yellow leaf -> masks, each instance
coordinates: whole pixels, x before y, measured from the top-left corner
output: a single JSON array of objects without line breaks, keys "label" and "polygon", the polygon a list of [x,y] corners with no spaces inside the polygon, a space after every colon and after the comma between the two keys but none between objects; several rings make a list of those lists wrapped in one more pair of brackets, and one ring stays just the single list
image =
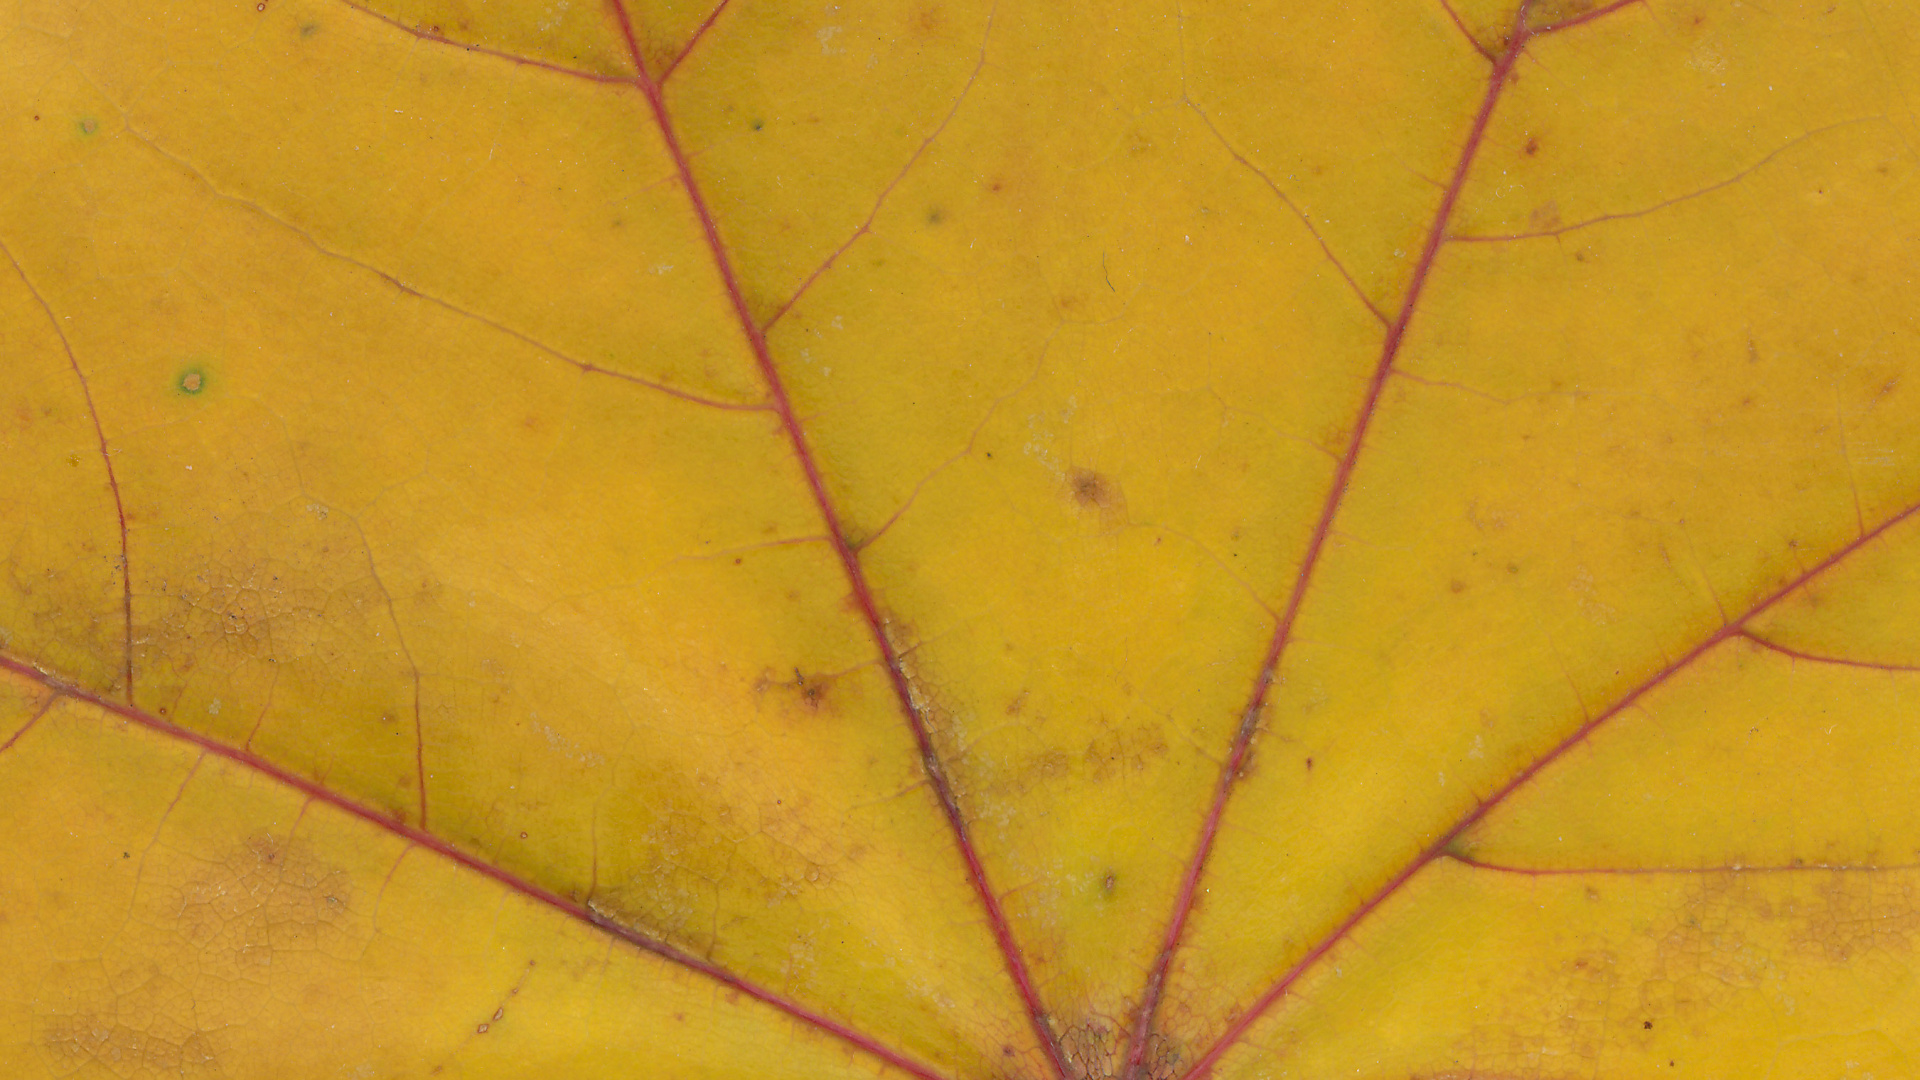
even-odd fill
[{"label": "yellow leaf", "polygon": [[0,792],[0,1075],[30,1077],[917,1077],[921,1079],[1899,1077],[1920,1063],[1920,735],[1920,395],[1908,379],[1920,326],[1920,16],[1890,0],[1426,0],[1080,5],[989,0],[6,0],[0,20]]}]

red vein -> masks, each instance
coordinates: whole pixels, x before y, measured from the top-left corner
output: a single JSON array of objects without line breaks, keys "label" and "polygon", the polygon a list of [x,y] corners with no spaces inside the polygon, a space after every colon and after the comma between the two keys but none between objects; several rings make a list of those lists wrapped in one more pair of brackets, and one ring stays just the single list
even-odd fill
[{"label": "red vein", "polygon": [[1807,653],[1778,644],[1743,629],[1737,634],[1758,646],[1796,660],[1828,665],[1833,665],[1895,673],[1909,673],[1920,672],[1920,665],[1893,664],[1814,654]]},{"label": "red vein", "polygon": [[111,452],[87,378],[55,312],[6,245],[0,242],[0,254],[4,254],[25,288],[45,315],[59,342],[79,385],[105,470],[117,520],[119,543],[119,569],[122,583],[123,649],[122,680],[126,701],[131,702],[134,697],[134,642],[131,612],[131,585],[127,517],[113,464]]},{"label": "red vein", "polygon": [[1811,872],[1857,872],[1902,871],[1920,869],[1920,864],[1890,864],[1884,865],[1809,863],[1801,862],[1771,865],[1746,865],[1736,864],[1700,867],[1615,867],[1537,868],[1487,862],[1464,855],[1448,852],[1443,858],[1469,868],[1491,872],[1532,877],[1581,876],[1633,876],[1767,874]]},{"label": "red vein", "polygon": [[681,64],[700,42],[728,5],[731,0],[720,0],[674,58],[670,62],[662,72],[658,81],[662,84],[669,80]]},{"label": "red vein", "polygon": [[1365,292],[1306,214],[1267,173],[1240,152],[1215,125],[1208,114],[1200,106],[1189,99],[1183,100],[1199,116],[1230,156],[1264,182],[1285,207],[1297,218],[1320,247],[1329,263],[1336,269],[1356,297],[1383,326],[1389,325],[1389,319]]},{"label": "red vein", "polygon": [[511,337],[544,354],[584,372],[623,380],[690,403],[725,411],[767,411],[767,406],[759,403],[740,403],[708,398],[670,385],[577,359],[529,335],[486,316],[410,286],[395,275],[363,260],[326,246],[306,230],[279,216],[260,204],[224,191],[190,162],[166,149],[148,135],[129,127],[128,132],[153,152],[187,173],[214,195],[281,227],[324,256],[344,262],[380,279],[400,292]]},{"label": "red vein", "polygon": [[1393,376],[1427,388],[1452,390],[1478,397],[1504,407],[1525,399],[1546,396],[1543,394],[1534,394],[1511,398],[1503,398],[1489,392],[1464,384],[1447,380],[1429,378],[1401,369],[1397,369],[1392,372]]},{"label": "red vein", "polygon": [[421,709],[421,677],[418,665],[411,653],[390,592],[379,574],[371,546],[357,519],[353,519],[352,524],[360,536],[363,549],[367,556],[369,573],[383,597],[401,652],[411,671],[413,724],[415,732],[416,783],[418,792],[418,824],[421,829],[428,829],[428,800],[426,774],[424,770],[424,742]]},{"label": "red vein", "polygon": [[993,891],[953,789],[871,589],[841,521],[758,322],[753,317],[714,216],[701,191],[668,110],[661,85],[649,76],[624,0],[606,0],[618,22],[639,75],[637,84],[645,97],[661,139],[676,166],[688,200],[700,224],[715,268],[769,392],[771,408],[779,417],[848,582],[856,606],[863,617],[886,669],[901,711],[917,745],[923,770],[950,829],[1009,975],[1025,1005],[1030,1024],[1057,1077],[1067,1076],[1059,1044],[997,896]]},{"label": "red vein", "polygon": [[1602,713],[1587,720],[1475,806],[1376,891],[1255,1001],[1216,1041],[1185,1076],[1185,1080],[1199,1080],[1256,1021],[1368,917],[1428,865],[1449,854],[1458,839],[1534,777],[1588,739],[1597,730],[1717,646],[1733,638],[1746,636],[1743,626],[1899,524],[1920,513],[1919,503],[1908,507],[1837,550],[1772,593],[1633,688]]},{"label": "red vein", "polygon": [[1479,54],[1489,62],[1496,62],[1496,55],[1483,44],[1467,26],[1449,0],[1437,0],[1453,24]]},{"label": "red vein", "polygon": [[935,128],[926,136],[890,182],[883,188],[866,218],[853,233],[822,262],[799,286],[786,302],[770,316],[762,327],[763,331],[771,329],[862,235],[866,235],[891,194],[948,126],[963,104],[984,66],[987,44],[991,34],[994,11],[990,9],[977,61],[948,111]]},{"label": "red vein", "polygon": [[1522,2],[1513,39],[1492,69],[1484,95],[1434,216],[1399,312],[1384,338],[1377,363],[1284,608],[1271,639],[1228,754],[1217,779],[1211,803],[1183,880],[1158,954],[1149,975],[1133,1023],[1126,1074],[1137,1077],[1142,1069],[1148,1040],[1170,968],[1198,894],[1198,886],[1214,844],[1228,800],[1249,753],[1267,699],[1311,581],[1352,477],[1364,440],[1445,237],[1446,227],[1467,179],[1505,83],[1528,38],[1523,28],[1528,4]]},{"label": "red vein", "polygon": [[88,703],[144,728],[199,748],[203,756],[214,755],[274,780],[334,808],[485,877],[522,896],[596,928],[643,951],[698,974],[775,1009],[922,1080],[945,1080],[940,1074],[844,1024],[719,966],[619,923],[584,904],[572,900],[459,849],[423,829],[347,797],[249,751],[239,749],[126,704],[100,696],[10,656],[0,655],[0,668],[35,681],[61,696]]},{"label": "red vein", "polygon": [[[1858,476],[1852,463],[1846,433],[1846,419],[1837,387],[1835,393],[1835,428],[1843,463],[1846,469],[1855,513],[1857,529],[1864,531],[1864,512],[1858,482]],[[1751,335],[1748,343],[1751,347]]]},{"label": "red vein", "polygon": [[1002,405],[1027,389],[1037,380],[1044,366],[1047,354],[1057,333],[1057,327],[1042,344],[1034,369],[1021,383],[992,400],[972,429],[965,445],[957,452],[931,470],[919,480],[903,502],[877,529],[854,545],[856,552],[863,552],[883,538],[914,504],[923,490],[942,473],[974,453],[981,435]]},{"label": "red vein", "polygon": [[11,748],[58,702],[60,696],[57,692],[49,695],[23,726],[14,732],[4,743],[0,743],[0,754]]},{"label": "red vein", "polygon": [[1551,229],[1522,233],[1487,235],[1455,235],[1447,238],[1451,241],[1474,243],[1498,243],[1555,237],[1610,222],[1640,218],[1704,196],[1732,185],[1765,166],[1787,151],[1808,140],[1835,129],[1884,118],[1879,116],[1865,116],[1835,122],[1804,133],[1783,144],[1750,165],[1724,179],[1703,187],[1636,210],[1605,214]]},{"label": "red vein", "polygon": [[453,39],[433,30],[411,25],[379,12],[363,6],[355,0],[339,0],[345,6],[420,39],[459,48],[465,51],[482,54],[522,65],[599,83],[630,84],[635,81],[633,76],[607,75],[575,68]]},{"label": "red vein", "polygon": [[1561,32],[1595,20],[1640,2],[1642,0],[1614,0],[1616,1],[1561,21],[1528,31],[1526,36],[1535,37]]}]

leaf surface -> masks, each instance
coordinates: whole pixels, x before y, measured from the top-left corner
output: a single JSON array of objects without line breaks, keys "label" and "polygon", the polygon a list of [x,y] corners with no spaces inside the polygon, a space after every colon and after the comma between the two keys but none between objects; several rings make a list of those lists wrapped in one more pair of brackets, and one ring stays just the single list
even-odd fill
[{"label": "leaf surface", "polygon": [[1905,1076],[1920,1053],[1920,812],[1915,811],[1920,405],[1913,388],[1920,26],[1900,4],[1375,0],[1102,7],[960,0],[899,3],[15,0],[0,19],[7,155],[0,159],[0,786],[0,1074],[27,1076],[698,1076],[971,1078]]}]

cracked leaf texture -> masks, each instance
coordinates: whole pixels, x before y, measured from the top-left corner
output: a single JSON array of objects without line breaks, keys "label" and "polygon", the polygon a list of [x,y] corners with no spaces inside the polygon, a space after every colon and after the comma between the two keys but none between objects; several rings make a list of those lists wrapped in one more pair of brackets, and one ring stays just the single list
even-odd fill
[{"label": "cracked leaf texture", "polygon": [[1920,284],[1920,18],[1898,0],[1185,0],[702,0],[3,0],[0,37],[0,1075],[11,1077],[906,1077],[935,1080],[1858,1078],[1920,1076]]}]

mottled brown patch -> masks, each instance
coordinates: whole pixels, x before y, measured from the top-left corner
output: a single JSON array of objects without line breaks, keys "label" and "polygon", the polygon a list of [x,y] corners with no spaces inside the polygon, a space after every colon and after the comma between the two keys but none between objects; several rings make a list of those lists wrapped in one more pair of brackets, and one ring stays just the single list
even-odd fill
[{"label": "mottled brown patch", "polygon": [[906,23],[906,28],[910,37],[922,41],[938,38],[947,29],[948,19],[945,10],[937,4],[927,3],[917,6],[910,14]]},{"label": "mottled brown patch", "polygon": [[109,1076],[193,1078],[222,1076],[218,1034],[196,1030],[166,1016],[144,1016],[130,1022],[113,1011],[64,1016],[44,1024],[39,1038],[52,1063],[54,1075],[65,1076],[76,1074]]},{"label": "mottled brown patch", "polygon": [[1104,508],[1111,500],[1112,494],[1105,477],[1091,469],[1075,468],[1067,477],[1073,497],[1083,506]]},{"label": "mottled brown patch", "polygon": [[1068,472],[1065,478],[1069,496],[1077,507],[1097,515],[1104,529],[1111,530],[1126,525],[1128,521],[1125,496],[1119,484],[1110,477],[1092,469],[1077,467]]},{"label": "mottled brown patch", "polygon": [[[273,1002],[275,955],[353,955],[364,948],[371,926],[353,907],[354,884],[347,873],[273,834],[260,831],[240,839],[225,854],[194,862],[191,874],[173,884],[154,884],[135,895],[128,926],[146,929],[135,946],[102,961],[70,966],[38,992],[37,1037],[61,1075],[196,1078],[225,1076],[219,1060],[228,1049],[227,1031],[246,1024]],[[167,881],[166,867],[157,859],[146,867],[150,881]]]},{"label": "mottled brown patch", "polygon": [[[1098,1017],[1090,1017],[1069,1027],[1061,1036],[1061,1049],[1069,1080],[1113,1080],[1126,1074],[1125,1061],[1130,1041],[1129,1033],[1122,1026]],[[1157,1031],[1148,1034],[1140,1071],[1134,1074],[1140,1080],[1171,1080],[1179,1074],[1182,1054],[1178,1043]]]},{"label": "mottled brown patch", "polygon": [[822,674],[808,675],[796,667],[790,679],[782,679],[769,672],[763,673],[754,685],[755,693],[766,699],[777,699],[795,707],[804,714],[815,715],[831,708],[830,677]]},{"label": "mottled brown patch", "polygon": [[1153,762],[1166,755],[1168,748],[1163,732],[1155,726],[1142,723],[1127,729],[1106,729],[1090,741],[1082,756],[1087,776],[1098,784],[1144,774]]}]

